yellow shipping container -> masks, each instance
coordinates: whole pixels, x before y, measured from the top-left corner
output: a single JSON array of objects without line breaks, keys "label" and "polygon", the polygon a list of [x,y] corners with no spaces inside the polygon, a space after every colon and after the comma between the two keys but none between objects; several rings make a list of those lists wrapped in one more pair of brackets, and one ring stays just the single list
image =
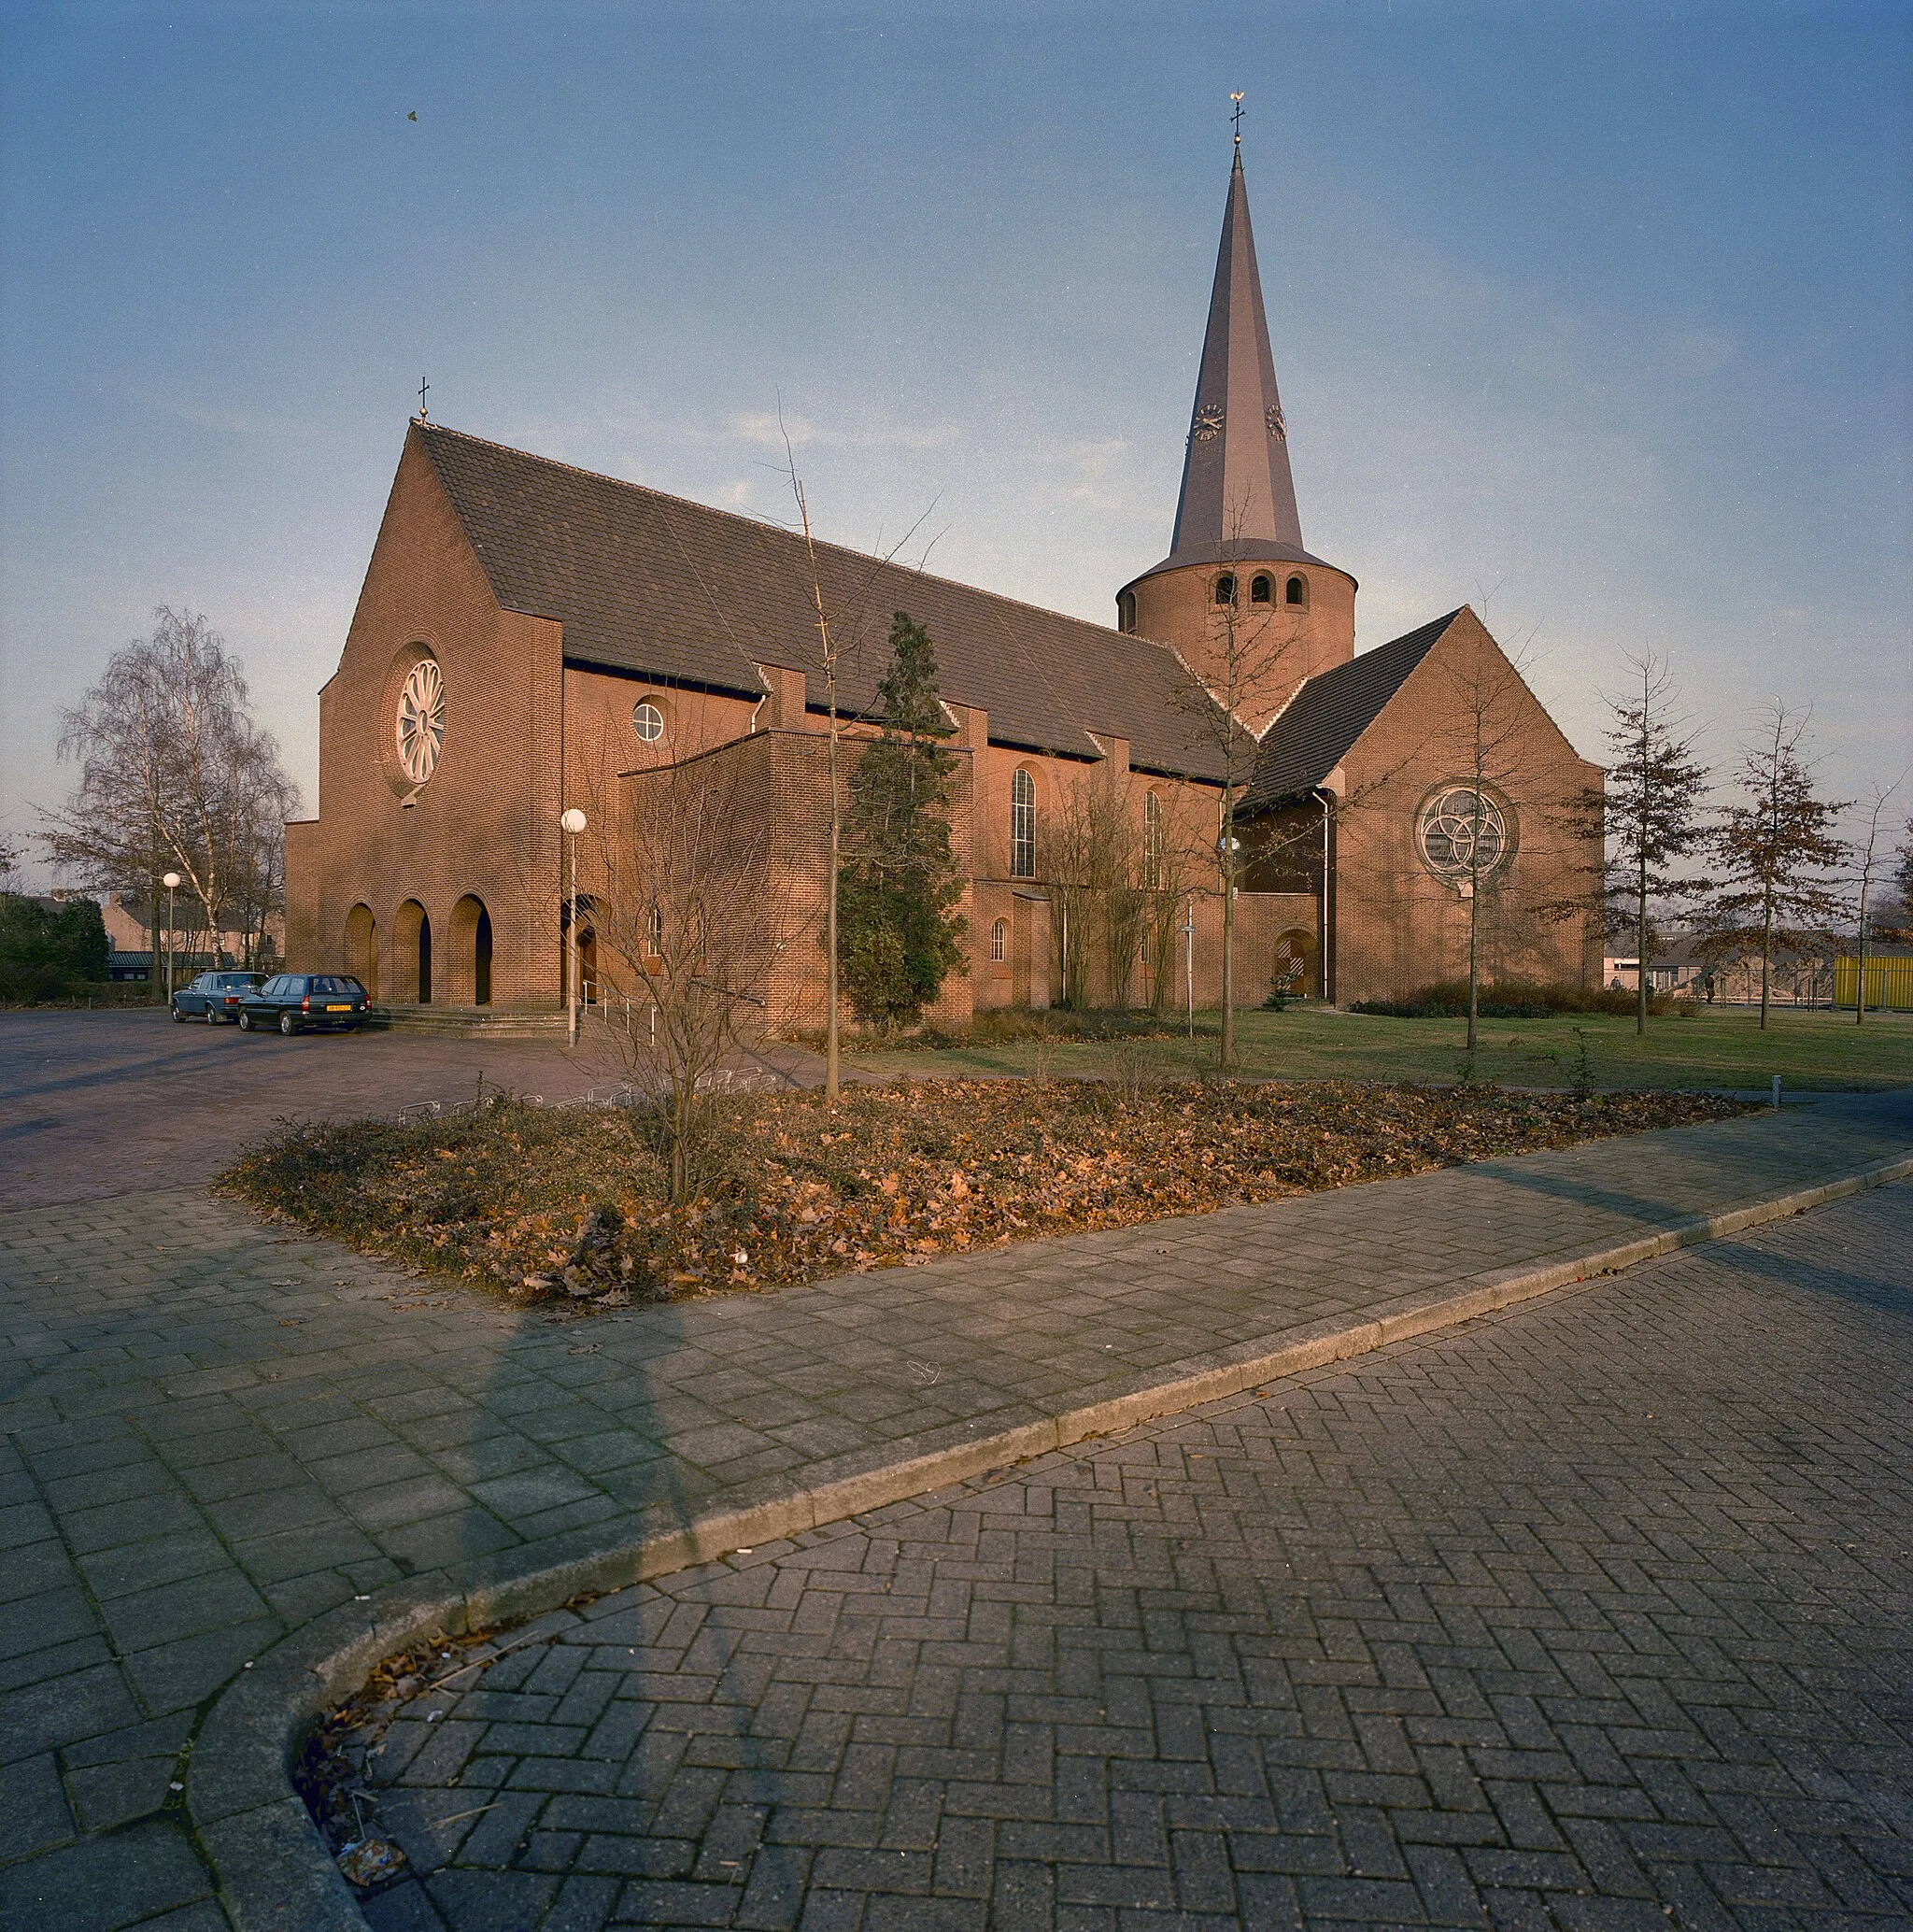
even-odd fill
[{"label": "yellow shipping container", "polygon": [[[1913,1011],[1913,956],[1869,956],[1866,961],[1866,1002],[1869,1008],[1877,1006],[1892,1010]],[[1835,1005],[1853,1007],[1858,986],[1859,963],[1857,956],[1843,956],[1835,959]]]}]

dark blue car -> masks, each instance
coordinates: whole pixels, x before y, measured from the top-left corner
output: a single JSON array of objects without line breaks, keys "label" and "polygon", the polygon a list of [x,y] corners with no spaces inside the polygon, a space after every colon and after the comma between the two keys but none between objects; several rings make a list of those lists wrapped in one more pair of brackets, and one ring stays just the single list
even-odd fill
[{"label": "dark blue car", "polygon": [[175,990],[171,1002],[172,1019],[180,1023],[198,1018],[214,1025],[237,1018],[241,994],[261,987],[267,976],[262,973],[220,970],[199,973],[189,984]]},{"label": "dark blue car", "polygon": [[244,1031],[275,1027],[289,1037],[305,1030],[350,1030],[364,1024],[368,1002],[366,988],[355,978],[347,975],[282,973],[267,981],[262,987],[240,994],[237,1023]]}]

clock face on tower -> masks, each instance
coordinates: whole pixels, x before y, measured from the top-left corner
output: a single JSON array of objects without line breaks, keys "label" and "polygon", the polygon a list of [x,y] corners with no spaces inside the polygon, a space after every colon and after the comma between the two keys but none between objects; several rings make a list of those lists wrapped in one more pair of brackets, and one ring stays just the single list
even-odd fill
[{"label": "clock face on tower", "polygon": [[1212,440],[1222,432],[1225,420],[1224,406],[1219,404],[1205,404],[1198,408],[1194,421],[1193,435],[1198,443]]},{"label": "clock face on tower", "polygon": [[1270,405],[1266,411],[1266,420],[1270,433],[1279,439],[1285,440],[1285,419],[1280,405]]}]

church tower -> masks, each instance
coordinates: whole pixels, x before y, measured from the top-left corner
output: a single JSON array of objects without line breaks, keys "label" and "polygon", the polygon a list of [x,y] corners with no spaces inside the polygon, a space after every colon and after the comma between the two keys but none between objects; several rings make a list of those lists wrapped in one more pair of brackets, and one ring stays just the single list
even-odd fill
[{"label": "church tower", "polygon": [[1287,428],[1276,384],[1238,136],[1169,555],[1117,593],[1119,629],[1175,646],[1219,698],[1233,685],[1238,716],[1258,736],[1304,679],[1348,661],[1353,654],[1355,579],[1304,547],[1289,461]]}]

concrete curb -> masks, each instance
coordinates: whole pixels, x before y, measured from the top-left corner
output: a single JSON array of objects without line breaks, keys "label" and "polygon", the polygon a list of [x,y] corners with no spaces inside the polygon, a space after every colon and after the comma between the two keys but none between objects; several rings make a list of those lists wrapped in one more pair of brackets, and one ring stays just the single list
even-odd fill
[{"label": "concrete curb", "polygon": [[686,1524],[659,1508],[621,1523],[615,1541],[583,1531],[390,1586],[363,1605],[343,1605],[283,1639],[219,1694],[191,1747],[186,1806],[237,1932],[367,1932],[367,1923],[290,1783],[289,1762],[311,1723],[361,1685],[377,1662],[436,1628],[455,1633],[540,1615],[582,1591],[617,1588],[691,1567],[744,1546],[771,1543],[1084,1441],[1171,1415],[1245,1390],[1477,1318],[1587,1280],[1913,1176],[1913,1156],[1901,1156],[1814,1186],[1709,1215],[1691,1216],[1625,1243],[1476,1275],[1467,1287],[1387,1303],[1360,1323],[1327,1321],[1284,1330],[1273,1348],[1260,1342],[1165,1367],[1122,1395],[971,1437],[962,1425],[937,1432],[902,1458],[881,1452],[811,1465],[802,1488],[776,1478]]}]

